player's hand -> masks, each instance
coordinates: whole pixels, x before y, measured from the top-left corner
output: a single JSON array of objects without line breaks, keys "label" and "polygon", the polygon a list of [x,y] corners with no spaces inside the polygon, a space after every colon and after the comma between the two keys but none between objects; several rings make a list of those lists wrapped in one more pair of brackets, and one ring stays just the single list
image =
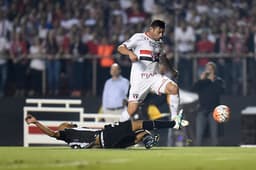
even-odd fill
[{"label": "player's hand", "polygon": [[25,120],[28,125],[32,123],[36,123],[37,121],[37,119],[33,116],[30,114],[28,114],[26,118],[25,119]]},{"label": "player's hand", "polygon": [[138,59],[138,58],[131,50],[128,55],[129,55],[129,57],[132,62],[136,62]]},{"label": "player's hand", "polygon": [[205,72],[207,71],[203,72],[202,73],[200,76],[201,81],[202,80],[208,78],[209,74],[209,72]]},{"label": "player's hand", "polygon": [[171,71],[173,78],[176,79],[178,78],[179,74],[178,70],[177,70],[174,68],[172,68]]}]

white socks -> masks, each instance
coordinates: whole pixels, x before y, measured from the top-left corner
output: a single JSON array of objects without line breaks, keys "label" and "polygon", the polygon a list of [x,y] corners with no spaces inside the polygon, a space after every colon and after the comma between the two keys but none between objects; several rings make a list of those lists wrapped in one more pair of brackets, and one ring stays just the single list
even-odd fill
[{"label": "white socks", "polygon": [[172,120],[174,116],[175,117],[178,113],[179,106],[180,100],[178,93],[177,95],[171,95],[167,96],[169,97],[169,107],[171,114],[171,115]]}]

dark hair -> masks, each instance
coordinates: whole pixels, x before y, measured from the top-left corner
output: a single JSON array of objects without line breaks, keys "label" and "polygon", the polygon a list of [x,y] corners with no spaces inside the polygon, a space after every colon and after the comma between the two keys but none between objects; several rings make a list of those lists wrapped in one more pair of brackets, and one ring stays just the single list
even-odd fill
[{"label": "dark hair", "polygon": [[154,27],[161,27],[159,28],[165,29],[165,22],[160,20],[155,20],[151,23],[150,27],[156,28]]}]

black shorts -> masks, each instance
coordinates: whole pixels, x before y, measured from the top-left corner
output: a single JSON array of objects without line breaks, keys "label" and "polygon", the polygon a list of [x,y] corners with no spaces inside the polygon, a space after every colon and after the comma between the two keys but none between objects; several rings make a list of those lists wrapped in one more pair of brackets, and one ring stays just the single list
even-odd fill
[{"label": "black shorts", "polygon": [[134,143],[136,135],[132,130],[132,127],[130,119],[129,121],[121,122],[113,123],[115,124],[106,125],[102,131],[100,135],[100,139],[102,147],[105,148],[123,148],[134,145],[136,143]]}]

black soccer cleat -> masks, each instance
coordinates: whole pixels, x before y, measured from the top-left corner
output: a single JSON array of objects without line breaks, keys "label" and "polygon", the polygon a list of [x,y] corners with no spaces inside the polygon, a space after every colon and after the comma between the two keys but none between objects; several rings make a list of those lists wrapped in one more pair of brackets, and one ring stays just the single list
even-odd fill
[{"label": "black soccer cleat", "polygon": [[154,139],[152,136],[153,135],[146,134],[143,138],[142,142],[143,142],[146,149],[149,149],[153,147],[154,145],[155,140]]}]

